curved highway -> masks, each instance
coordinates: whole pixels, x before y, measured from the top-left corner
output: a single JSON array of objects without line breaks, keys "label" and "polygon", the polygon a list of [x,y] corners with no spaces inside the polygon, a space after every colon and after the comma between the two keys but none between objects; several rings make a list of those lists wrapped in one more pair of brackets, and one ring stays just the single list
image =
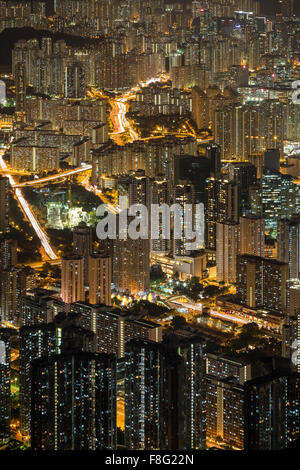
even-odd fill
[{"label": "curved highway", "polygon": [[[28,203],[23,196],[22,192],[19,188],[15,188],[16,184],[14,179],[12,175],[7,171],[6,171],[6,175],[8,178],[12,187],[13,187],[16,197],[19,203],[36,233],[36,234],[40,240],[43,247],[48,257],[52,260],[56,260],[58,258],[51,246],[49,242],[49,238],[48,237],[31,210]],[[3,158],[3,152],[0,156],[0,169],[7,170],[7,166]]]}]

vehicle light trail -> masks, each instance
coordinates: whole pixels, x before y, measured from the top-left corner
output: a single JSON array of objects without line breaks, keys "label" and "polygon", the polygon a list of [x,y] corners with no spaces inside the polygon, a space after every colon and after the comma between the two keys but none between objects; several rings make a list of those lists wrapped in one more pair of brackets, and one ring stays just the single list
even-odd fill
[{"label": "vehicle light trail", "polygon": [[176,301],[177,300],[169,301],[167,299],[167,302],[171,304],[171,303],[176,305],[180,305],[180,306],[191,310],[198,311],[202,312],[202,304],[200,304],[194,303],[194,304],[182,302]]},{"label": "vehicle light trail", "polygon": [[111,135],[115,140],[118,145],[124,145],[120,136],[120,135],[124,133],[128,130],[130,137],[131,141],[139,140],[139,136],[135,130],[132,127],[129,121],[126,117],[127,107],[126,103],[129,98],[125,96],[120,98],[109,101],[112,109],[110,116],[114,127],[114,131]]},{"label": "vehicle light trail", "polygon": [[252,322],[252,320],[248,320],[232,315],[224,314],[220,312],[215,311],[211,311],[210,314],[210,315],[222,318],[222,319],[231,321],[232,322],[244,324],[247,324]]},{"label": "vehicle light trail", "polygon": [[88,171],[92,169],[92,165],[86,165],[86,166],[78,168],[64,172],[49,176],[44,178],[36,179],[22,183],[11,185],[15,188],[19,188],[29,186],[33,186],[51,181],[65,177],[71,176],[82,172]]},{"label": "vehicle light trail", "polygon": [[[12,175],[8,173],[6,173],[11,185],[13,188],[18,201],[36,233],[41,242],[44,249],[48,257],[52,260],[58,259],[51,246],[50,245],[48,237],[42,228],[32,212],[20,189],[19,188],[15,188],[16,184],[14,179]],[[7,170],[7,166],[3,158],[3,153],[0,157],[0,166],[2,170]]]}]

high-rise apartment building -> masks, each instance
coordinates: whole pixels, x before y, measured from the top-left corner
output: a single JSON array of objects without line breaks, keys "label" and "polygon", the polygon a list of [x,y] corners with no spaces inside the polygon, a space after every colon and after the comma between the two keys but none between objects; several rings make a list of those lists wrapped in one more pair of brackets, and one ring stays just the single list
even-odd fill
[{"label": "high-rise apartment building", "polygon": [[158,343],[162,341],[162,328],[159,324],[141,319],[134,319],[125,312],[109,307],[102,305],[93,305],[81,302],[77,302],[71,305],[71,312],[76,313],[80,315],[79,320],[81,326],[94,332],[96,336],[96,352],[110,354],[115,354],[119,359],[125,356],[125,345],[130,339],[141,338]]},{"label": "high-rise apartment building", "polygon": [[0,252],[1,256],[0,263],[0,269],[8,269],[12,267],[16,267],[17,265],[17,241],[15,240],[9,239],[5,239],[1,241],[0,242]]},{"label": "high-rise apartment building", "polygon": [[44,358],[48,358],[63,352],[64,348],[71,344],[74,349],[78,351],[95,352],[95,338],[94,333],[90,330],[86,330],[77,325],[76,319],[69,318],[64,314],[58,314],[53,323],[43,323],[36,325],[25,326],[20,328],[20,425],[20,429],[23,436],[29,438],[31,431],[31,416],[32,394],[32,363],[35,359]]},{"label": "high-rise apartment building", "polygon": [[252,163],[248,162],[235,162],[228,164],[228,175],[229,181],[233,181],[239,184],[242,190],[246,190],[252,185],[256,184],[257,180],[257,169]]},{"label": "high-rise apartment building", "polygon": [[276,231],[278,219],[283,218],[291,218],[293,214],[297,213],[299,206],[299,188],[296,187],[291,176],[275,172],[268,169],[264,169],[260,183],[260,189],[262,201],[262,215],[265,220],[266,231]]},{"label": "high-rise apartment building", "polygon": [[217,222],[216,226],[217,230],[216,237],[216,257],[217,275],[217,279],[219,282],[232,283],[236,283],[236,274],[237,256],[240,251],[240,239],[241,235],[240,230],[240,225],[237,223],[221,223]]},{"label": "high-rise apartment building", "polygon": [[206,434],[207,444],[214,445],[221,443],[226,446],[232,447],[236,449],[244,449],[244,385],[248,380],[252,379],[252,366],[250,362],[243,358],[226,356],[219,354],[208,353],[206,359],[206,371],[207,389],[206,393],[207,407],[207,432]]},{"label": "high-rise apartment building", "polygon": [[21,278],[21,269],[15,267],[11,267],[11,268],[0,270],[0,303],[1,317],[2,321],[6,322],[10,322],[16,326],[19,324],[20,302],[21,296],[25,293],[25,289]]},{"label": "high-rise apartment building", "polygon": [[215,144],[211,144],[210,146],[209,144],[206,150],[206,157],[210,162],[210,176],[214,178],[219,178],[221,175],[221,151],[220,146]]},{"label": "high-rise apartment building", "polygon": [[82,256],[74,254],[63,258],[62,261],[61,292],[62,299],[64,303],[69,304],[73,302],[85,300],[84,281],[84,259]]},{"label": "high-rise apartment building", "polygon": [[286,308],[283,327],[282,352],[283,357],[288,358],[291,362],[291,366],[293,370],[300,372],[300,279],[291,279],[287,281],[287,297]]},{"label": "high-rise apartment building", "polygon": [[216,226],[217,222],[233,222],[238,223],[240,215],[240,197],[238,184],[224,180],[211,178],[206,181],[206,221],[205,240],[206,248],[210,250],[216,250]]},{"label": "high-rise apartment building", "polygon": [[239,383],[235,378],[231,377],[222,378],[218,379],[214,377],[208,376],[207,379],[207,438],[208,442],[217,444],[218,440],[224,444],[235,450],[244,450],[244,386]]},{"label": "high-rise apartment building", "polygon": [[243,385],[246,381],[252,379],[252,370],[251,363],[249,360],[238,357],[234,357],[228,356],[221,354],[208,353],[206,359],[206,374],[214,377],[218,379],[222,379],[228,377],[234,377],[237,381],[239,383]]},{"label": "high-rise apartment building", "polygon": [[6,328],[0,328],[0,443],[4,443],[10,439],[11,404],[11,338],[13,330]]},{"label": "high-rise apartment building", "polygon": [[133,340],[126,345],[125,367],[125,444],[128,449],[151,450],[159,449],[161,446],[161,398],[160,394],[162,373],[162,356],[161,345],[141,340]]},{"label": "high-rise apartment building", "polygon": [[236,163],[230,163],[228,166],[228,177],[229,181],[237,183],[239,185],[239,189],[241,201],[241,215],[248,215],[251,211],[250,188],[257,184],[257,170],[255,166],[248,162],[238,162]]},{"label": "high-rise apartment building", "polygon": [[67,65],[64,72],[64,94],[66,98],[72,98],[76,99],[85,97],[85,75],[83,65],[80,63],[73,63],[71,66]]},{"label": "high-rise apartment building", "polygon": [[111,305],[111,294],[112,272],[112,262],[111,257],[104,254],[94,254],[89,256],[89,304],[100,304]]},{"label": "high-rise apartment building", "polygon": [[240,233],[241,237],[240,242],[240,253],[262,257],[264,257],[265,235],[265,226],[264,219],[258,217],[252,216],[245,216],[240,218]]},{"label": "high-rise apartment building", "polygon": [[174,185],[178,185],[183,181],[187,184],[193,186],[195,203],[205,203],[205,195],[206,179],[210,177],[212,169],[215,165],[218,165],[218,147],[206,150],[206,156],[190,155],[185,154],[174,155]]},{"label": "high-rise apartment building", "polygon": [[[207,413],[205,364],[206,350],[206,344],[204,340],[188,340],[181,343],[179,354],[182,359],[184,372],[182,388],[179,396],[183,403],[183,430],[181,433],[179,428],[179,435],[181,434],[181,443],[179,438],[178,443],[174,442],[176,448],[196,449],[200,450],[205,448],[206,440]],[[174,437],[174,431],[171,426],[169,429]],[[181,380],[179,376],[178,382]]]},{"label": "high-rise apartment building", "polygon": [[70,349],[66,348],[61,354],[34,360],[32,364],[32,408],[31,431],[31,445],[33,450],[99,450],[116,448],[116,360],[114,356]]},{"label": "high-rise apartment building", "polygon": [[42,144],[43,145],[30,145],[24,138],[13,143],[11,147],[11,153],[12,157],[11,161],[14,169],[32,172],[43,171],[59,170],[59,148],[54,146]]},{"label": "high-rise apartment building", "polygon": [[26,86],[27,80],[26,75],[26,71],[24,63],[18,63],[15,68],[15,72],[14,76],[16,81],[16,111],[22,113],[25,111],[26,107]]},{"label": "high-rise apartment building", "polygon": [[48,323],[52,323],[57,315],[65,310],[65,305],[63,301],[57,297],[56,292],[49,290],[39,288],[26,292],[26,295],[22,295],[20,302],[20,327]]},{"label": "high-rise apartment building", "polygon": [[294,9],[294,0],[279,0],[281,11],[282,16],[289,17],[290,17],[293,15]]},{"label": "high-rise apartment building", "polygon": [[0,235],[6,233],[8,229],[9,223],[9,179],[0,175]]},{"label": "high-rise apartment building", "polygon": [[[162,176],[158,176],[152,180],[151,184],[152,188],[151,200],[151,204],[161,207],[165,204],[169,205],[170,201],[170,181]],[[152,252],[167,253],[171,250],[171,240],[163,237],[163,229],[166,222],[161,214],[158,220],[158,226],[159,234],[158,238],[151,238],[151,248]]]},{"label": "high-rise apartment building", "polygon": [[147,208],[150,206],[151,196],[151,185],[150,178],[146,175],[144,170],[138,170],[133,172],[128,175],[118,178],[118,197],[126,197],[128,201],[128,207],[134,204],[144,204]]},{"label": "high-rise apartment building", "polygon": [[278,260],[289,264],[289,279],[300,279],[300,216],[295,215],[289,220],[278,220],[277,239],[277,258]]},{"label": "high-rise apartment building", "polygon": [[178,349],[172,343],[172,338],[171,343],[159,344],[142,340],[133,340],[126,344],[125,363],[125,444],[128,449],[150,450],[161,449],[165,450],[182,448],[191,449],[203,449],[205,445],[206,411],[205,392],[205,342],[193,340],[182,344],[177,343]]},{"label": "high-rise apartment building", "polygon": [[[220,108],[222,108],[238,100],[238,95],[228,88],[225,89],[223,93],[218,87],[208,87],[205,91],[198,87],[200,86],[195,86],[192,90],[192,115],[197,125],[198,129],[212,128],[215,120],[215,111]],[[219,150],[222,152],[223,148]]]},{"label": "high-rise apartment building", "polygon": [[[127,175],[124,180],[128,182],[128,173],[140,170],[144,170],[147,177],[155,177],[158,175],[162,175],[174,184],[174,156],[179,155],[192,155],[197,156],[197,146],[195,140],[191,137],[179,138],[175,136],[168,136],[161,139],[151,138],[146,141],[137,141],[120,146],[110,143],[92,152],[92,162],[93,166],[92,173],[92,180],[93,184],[99,184],[104,176]],[[121,180],[123,183],[123,176]]]},{"label": "high-rise apartment building", "polygon": [[275,372],[272,374],[257,378],[246,383],[246,387],[245,400],[246,404],[245,411],[245,450],[279,450],[286,449],[288,445],[299,439],[300,431],[300,374],[295,373],[283,374],[279,372]]},{"label": "high-rise apartment building", "polygon": [[89,280],[89,257],[92,252],[92,232],[91,227],[87,226],[83,221],[78,226],[74,228],[73,233],[73,248],[74,254],[81,256],[84,260],[84,280],[86,286]]},{"label": "high-rise apartment building", "polygon": [[[213,130],[216,143],[220,145],[222,150],[222,160],[231,160],[233,157],[240,158],[244,161],[247,160],[249,155],[265,152],[268,149],[276,149],[283,153],[283,147],[286,136],[285,126],[286,120],[285,104],[274,99],[265,99],[258,103],[249,101],[244,104],[237,102],[221,106],[215,110]],[[260,34],[250,38],[249,70],[259,68],[260,57],[265,53],[265,38]],[[251,50],[253,53],[253,64],[252,61],[252,55]]]},{"label": "high-rise apartment building", "polygon": [[280,153],[278,149],[268,149],[264,152],[263,159],[263,167],[270,170],[271,171],[279,172],[280,170]]}]

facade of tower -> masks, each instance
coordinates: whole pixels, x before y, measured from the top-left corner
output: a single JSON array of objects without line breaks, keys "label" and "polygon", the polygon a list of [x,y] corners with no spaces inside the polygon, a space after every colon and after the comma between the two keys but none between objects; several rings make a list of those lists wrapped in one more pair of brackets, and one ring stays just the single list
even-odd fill
[{"label": "facade of tower", "polygon": [[205,363],[206,347],[205,342],[194,340],[181,342],[175,338],[166,338],[165,344],[157,344],[152,342],[140,340],[133,340],[126,344],[125,361],[125,444],[128,449],[153,450],[157,449],[168,450],[181,448],[190,449],[203,449],[205,445],[206,426]]},{"label": "facade of tower", "polygon": [[251,213],[250,194],[250,187],[257,185],[257,170],[255,166],[248,162],[238,162],[236,163],[230,163],[228,166],[228,177],[229,181],[236,182],[239,186],[240,195],[241,201],[241,215],[247,215]]},{"label": "facade of tower", "polygon": [[293,15],[294,9],[294,0],[280,0],[279,3],[280,3],[281,11],[282,16],[289,17],[290,17]]},{"label": "facade of tower", "polygon": [[20,63],[19,62],[16,66],[16,74],[13,75],[16,77],[16,111],[21,112],[21,113],[25,111],[26,105],[26,72],[24,64]]},{"label": "facade of tower", "polygon": [[64,73],[64,94],[66,98],[72,98],[76,99],[85,97],[85,74],[83,66],[80,62],[78,63],[74,63],[71,65],[66,66]]},{"label": "facade of tower", "polygon": [[[170,203],[170,182],[162,176],[154,178],[151,184],[152,189],[151,194],[151,204],[160,206]],[[163,232],[164,220],[161,215],[158,221],[159,238],[151,237],[151,250],[155,252],[163,253],[167,253],[171,250],[171,245],[170,240],[163,238]]]},{"label": "facade of tower", "polygon": [[21,327],[19,336],[20,340],[20,418],[21,432],[24,437],[30,438],[31,432],[32,398],[33,394],[32,369],[32,365],[34,360],[42,358],[49,358],[53,356],[62,354],[66,348],[71,347],[77,351],[94,352],[96,346],[94,333],[81,327],[76,318],[69,318],[63,313],[59,313],[55,318],[54,322]]},{"label": "facade of tower", "polygon": [[241,235],[240,246],[240,253],[262,257],[264,257],[265,235],[265,226],[264,219],[258,217],[250,216],[245,216],[240,218],[240,231]]},{"label": "facade of tower", "polygon": [[208,158],[210,162],[210,171],[211,175],[210,176],[214,178],[219,178],[221,174],[221,150],[220,146],[215,144],[212,144],[207,147],[206,152],[206,158]]},{"label": "facade of tower", "polygon": [[144,170],[137,170],[137,171],[125,176],[123,176],[118,179],[118,193],[119,197],[125,197],[128,199],[128,203],[127,208],[134,204],[144,204],[148,209],[150,205],[152,188],[151,187],[151,182],[148,176],[147,177]]},{"label": "facade of tower", "polygon": [[80,315],[80,325],[84,328],[88,329],[94,332],[96,336],[96,352],[116,355],[118,359],[123,358],[125,354],[125,346],[128,341],[132,339],[141,338],[158,343],[162,341],[162,327],[156,323],[141,319],[134,319],[123,311],[102,305],[93,305],[81,302],[77,302],[71,305],[71,312],[76,313]]},{"label": "facade of tower", "polygon": [[11,267],[7,269],[0,270],[0,304],[2,322],[3,321],[9,322],[17,326],[19,325],[20,303],[21,297],[25,292],[25,287],[22,281],[22,270],[16,267]]},{"label": "facade of tower", "polygon": [[61,292],[63,302],[67,304],[78,301],[84,301],[85,294],[84,289],[84,260],[82,256],[74,254],[63,258],[62,261]]},{"label": "facade of tower", "polygon": [[238,184],[224,180],[211,178],[206,181],[206,207],[205,211],[206,223],[205,238],[206,248],[210,250],[216,250],[216,226],[217,222],[238,222],[240,214],[240,197]]},{"label": "facade of tower", "polygon": [[[193,230],[195,226],[195,194],[193,185],[178,184],[173,188],[172,195],[172,200],[174,204],[178,205],[179,209],[179,220],[174,219],[173,242],[173,256],[185,256],[190,254],[192,250],[189,246],[194,240],[188,239],[189,224]],[[178,234],[174,233],[178,231]]]},{"label": "facade of tower", "polygon": [[206,179],[210,177],[212,169],[218,160],[218,147],[214,148],[207,147],[205,156],[191,155],[174,155],[174,185],[180,184],[183,180],[187,184],[193,186],[195,203],[205,203],[205,191]]},{"label": "facade of tower", "polygon": [[221,223],[217,222],[216,247],[217,280],[220,282],[231,283],[236,283],[236,263],[240,248],[240,225],[237,223]]},{"label": "facade of tower", "polygon": [[[150,269],[149,265],[150,261],[150,240],[148,239],[139,238],[135,240],[130,238],[124,239],[120,238],[119,230],[117,230],[117,236],[113,243],[113,283],[117,289],[124,292],[128,290],[133,293],[146,292],[150,289]],[[129,223],[134,219],[128,218]],[[117,220],[119,221],[119,216]]]},{"label": "facade of tower", "polygon": [[289,175],[284,175],[278,172],[272,171],[268,169],[264,169],[260,183],[260,189],[262,200],[262,215],[265,220],[266,229],[271,230],[277,230],[277,225],[278,219],[283,218],[281,219],[291,218],[297,211],[299,196],[299,189],[293,184],[293,178]]},{"label": "facade of tower", "polygon": [[277,258],[278,260],[289,264],[289,279],[300,279],[300,216],[295,216],[288,220],[278,220],[277,241]]},{"label": "facade of tower", "polygon": [[29,438],[31,431],[31,392],[32,388],[31,373],[31,363],[33,360],[43,356],[48,356],[57,353],[61,340],[60,333],[52,322],[51,324],[47,324],[32,326],[28,326],[20,328],[20,428],[22,436]]},{"label": "facade of tower", "polygon": [[0,269],[8,269],[12,267],[16,267],[17,265],[17,249],[18,245],[16,240],[9,239],[5,239],[1,241],[0,242],[0,252],[1,256],[0,265]]},{"label": "facade of tower", "polygon": [[133,340],[126,344],[125,364],[125,445],[128,450],[156,450],[160,449],[162,440],[161,429],[161,396],[160,392],[161,388],[162,368],[162,350],[161,345],[150,342],[138,340]]},{"label": "facade of tower", "polygon": [[45,289],[38,288],[26,293],[26,295],[22,295],[20,302],[20,327],[35,325],[46,323],[53,323],[55,316],[64,311],[65,305],[61,299],[57,298],[56,293]]},{"label": "facade of tower", "polygon": [[206,434],[207,444],[213,444],[221,441],[223,444],[235,449],[244,449],[244,418],[245,406],[244,383],[252,378],[252,374],[251,363],[245,359],[218,354],[208,353],[206,361],[206,369],[207,391],[206,395],[207,405],[207,430]]},{"label": "facade of tower", "polygon": [[183,386],[183,407],[184,411],[183,424],[183,444],[180,448],[201,450],[205,448],[206,444],[207,411],[206,388],[207,385],[206,380],[205,367],[206,355],[206,343],[203,341],[188,341],[185,343],[181,344],[179,353],[182,358],[184,367]]}]

